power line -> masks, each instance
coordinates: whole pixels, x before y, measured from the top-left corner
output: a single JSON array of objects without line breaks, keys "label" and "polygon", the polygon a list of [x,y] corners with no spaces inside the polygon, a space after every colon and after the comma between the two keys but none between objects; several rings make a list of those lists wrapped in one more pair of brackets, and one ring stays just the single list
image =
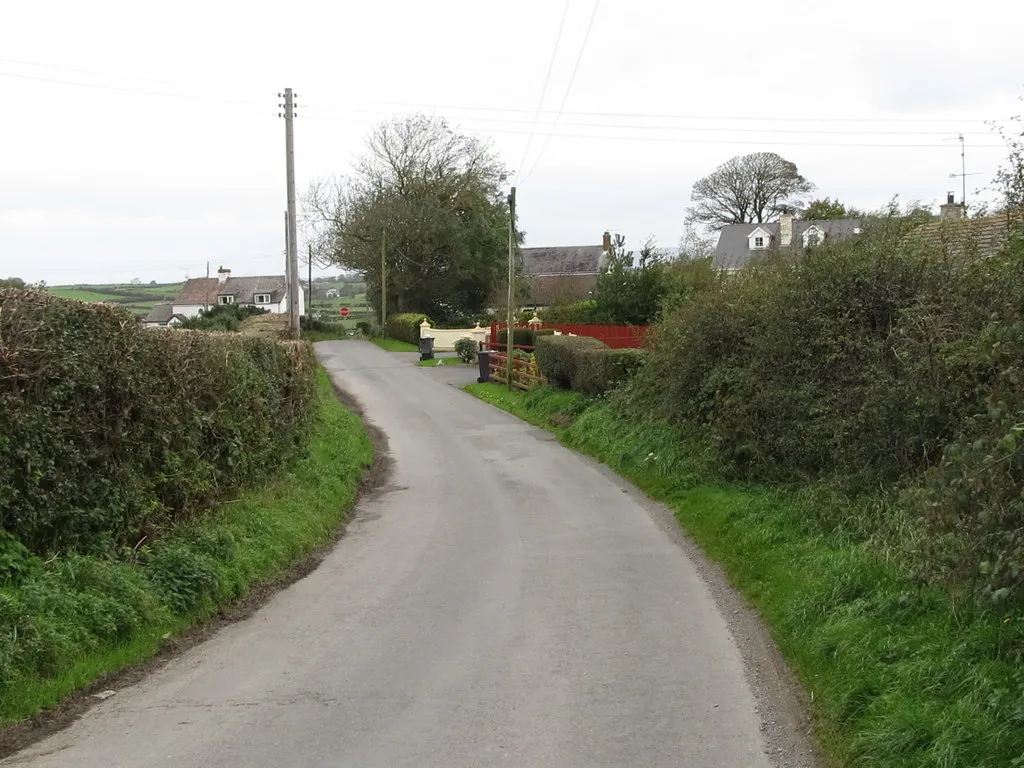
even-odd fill
[{"label": "power line", "polygon": [[[993,120],[981,118],[900,118],[828,117],[785,117],[762,115],[717,115],[662,113],[574,111],[513,108],[507,107],[479,107],[368,100],[364,103],[407,107],[422,109],[474,112],[538,115],[556,115],[556,123],[559,115],[586,117],[608,117],[615,118],[737,121],[835,123],[951,124],[977,123],[986,124]],[[262,101],[200,96],[195,94],[173,93],[43,77],[0,71],[0,76],[19,79],[144,95],[250,105],[264,105]],[[172,81],[137,77],[55,65],[0,58],[0,62],[14,63],[81,73],[140,80],[189,87]],[[364,112],[368,114],[382,114],[383,110],[346,110],[353,112]],[[470,117],[475,120],[492,120],[496,122],[514,122],[510,120]],[[1000,123],[1011,118],[1003,118],[995,121]]]},{"label": "power line", "polygon": [[[564,122],[557,123],[561,127],[610,128],[655,131],[765,133],[839,135],[871,135],[948,136],[948,131],[880,130],[845,129],[783,128],[742,127],[720,126],[648,125],[634,123]],[[503,124],[530,124],[532,132],[536,127],[534,121],[509,118],[497,118],[477,117],[459,118],[451,117],[452,122],[464,120],[475,122]],[[327,119],[334,118],[356,122],[366,122],[356,118],[348,118],[330,113],[312,114],[312,116]],[[344,112],[354,114],[384,115],[388,113],[375,111],[352,109]],[[962,135],[991,136],[991,132],[980,131],[967,132]],[[556,123],[543,123],[542,126],[554,128]]]},{"label": "power line", "polygon": [[534,115],[530,137],[529,137],[518,169],[516,173],[516,179],[518,179],[526,160],[533,138],[533,133],[539,118],[550,80],[556,58],[567,14],[569,8],[570,0],[566,0],[564,7],[555,43],[542,89],[536,112]]},{"label": "power line", "polygon": [[[547,134],[547,139],[554,138],[608,140],[638,142],[661,142],[687,144],[709,144],[771,146],[830,147],[930,148],[947,148],[941,143],[875,143],[784,141],[771,141],[767,142],[752,138],[748,140],[691,138],[674,136],[642,136],[552,132]],[[495,128],[478,129],[494,134],[519,135],[529,135],[529,131]],[[330,117],[313,114],[306,116],[312,119],[339,120],[347,120],[360,123],[365,121],[350,118]],[[976,144],[975,147],[996,148],[1005,149],[1001,144]],[[717,129],[724,133],[731,129]]]},{"label": "power line", "polygon": [[145,90],[76,81],[64,80],[5,72],[0,72],[0,76],[5,77],[26,80],[91,88],[112,91],[145,95],[206,101],[263,106],[262,102],[218,97],[209,97],[193,94],[183,94]]},{"label": "power line", "polygon": [[[595,2],[584,38],[571,75],[553,124],[552,131],[557,125],[558,121],[561,116],[575,80],[583,55],[586,48],[598,9],[600,4],[600,0],[595,0]],[[523,179],[524,184],[538,165],[544,154],[549,143],[552,134],[549,133],[533,165],[530,170]]]},{"label": "power line", "polygon": [[85,74],[158,83],[166,85],[176,85],[180,87],[190,87],[178,82],[137,76],[124,74],[118,74],[94,70],[69,67],[66,66],[20,60],[16,59],[0,58],[0,63],[4,63]]}]

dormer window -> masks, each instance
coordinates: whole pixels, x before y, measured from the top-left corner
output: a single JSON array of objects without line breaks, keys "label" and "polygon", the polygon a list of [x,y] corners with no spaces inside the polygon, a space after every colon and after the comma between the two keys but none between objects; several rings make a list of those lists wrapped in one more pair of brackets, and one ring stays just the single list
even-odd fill
[{"label": "dormer window", "polygon": [[809,248],[819,245],[824,239],[824,232],[814,224],[803,233],[803,244],[805,248]]},{"label": "dormer window", "polygon": [[254,294],[254,304],[258,305],[271,303],[270,298],[271,300],[270,294],[264,293]]},{"label": "dormer window", "polygon": [[749,250],[763,250],[769,248],[771,241],[771,237],[770,233],[761,227],[758,227],[748,235]]},{"label": "dormer window", "polygon": [[234,295],[218,295],[218,303],[221,305],[229,305],[234,303]]}]

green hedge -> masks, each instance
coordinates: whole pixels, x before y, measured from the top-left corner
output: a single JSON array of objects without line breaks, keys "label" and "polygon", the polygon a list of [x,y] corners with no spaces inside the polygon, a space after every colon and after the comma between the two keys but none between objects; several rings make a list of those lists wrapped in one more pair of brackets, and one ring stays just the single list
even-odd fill
[{"label": "green hedge", "polygon": [[605,349],[580,349],[575,352],[576,369],[572,385],[573,390],[586,394],[595,395],[603,394],[610,391],[626,381],[641,367],[647,354],[642,349]]},{"label": "green hedge", "polygon": [[568,304],[556,305],[540,310],[539,315],[544,322],[550,324],[585,324],[595,322],[599,311],[598,303],[592,299]]},{"label": "green hedge", "polygon": [[387,319],[385,329],[385,335],[389,338],[405,341],[411,344],[418,345],[420,337],[420,325],[424,319],[430,320],[425,315],[416,313],[402,313],[391,315]]},{"label": "green hedge", "polygon": [[[542,329],[536,330],[526,327],[515,327],[513,330],[513,345],[518,347],[521,346],[531,347],[535,346],[537,338],[545,336],[551,336],[555,333],[554,329]],[[498,331],[497,341],[499,345],[503,346],[507,344],[508,334],[507,328],[503,328]]]},{"label": "green hedge", "polygon": [[38,290],[4,290],[0,292],[0,512],[0,526],[37,554],[65,551],[114,552],[121,546],[132,546],[234,494],[239,489],[261,482],[301,447],[308,428],[313,397],[315,362],[309,345],[237,335],[143,328],[125,309],[58,298]]},{"label": "green hedge", "polygon": [[576,336],[551,336],[538,338],[535,353],[541,373],[552,386],[567,389],[575,388],[578,378],[578,367],[580,363],[580,353],[586,350],[603,350],[609,348],[601,341],[590,337]]}]

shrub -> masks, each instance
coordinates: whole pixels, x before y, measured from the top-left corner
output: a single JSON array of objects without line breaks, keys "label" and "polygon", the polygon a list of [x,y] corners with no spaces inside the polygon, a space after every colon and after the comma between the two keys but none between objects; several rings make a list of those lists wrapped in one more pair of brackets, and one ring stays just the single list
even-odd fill
[{"label": "shrub", "polygon": [[458,357],[465,363],[472,363],[477,361],[478,342],[471,338],[459,338],[454,344],[454,350]]},{"label": "shrub", "polygon": [[585,394],[598,395],[608,392],[626,381],[638,370],[645,360],[646,353],[640,349],[624,349],[596,348],[576,350],[576,373],[572,383],[572,389]]},{"label": "shrub", "polygon": [[[537,337],[554,335],[554,329],[541,329],[535,330],[529,327],[515,327],[513,330],[513,346],[520,347],[535,347]],[[507,344],[508,334],[507,328],[503,328],[498,331],[497,338],[497,343],[503,347]]]},{"label": "shrub", "polygon": [[355,324],[357,329],[363,336],[370,337],[374,335],[374,331],[373,327],[370,322],[366,321],[360,321]]},{"label": "shrub", "polygon": [[404,313],[388,316],[384,331],[387,337],[407,342],[416,345],[420,342],[420,325],[425,318],[429,321],[424,314],[410,313]]},{"label": "shrub", "polygon": [[0,525],[36,554],[73,550],[107,553],[149,537],[244,487],[260,483],[300,448],[307,432],[314,395],[315,363],[310,345],[248,336],[144,329],[124,309],[63,299],[35,290],[0,291],[3,319],[0,329],[0,449]]},{"label": "shrub", "polygon": [[578,336],[551,336],[541,337],[538,341],[535,352],[540,372],[552,386],[564,389],[573,389],[578,374],[579,353],[584,350],[593,350],[608,349],[604,343],[594,338]]},{"label": "shrub", "polygon": [[238,331],[241,322],[251,317],[269,313],[266,309],[253,306],[231,304],[229,305],[219,305],[206,310],[201,310],[198,316],[187,318],[180,325],[180,329],[230,332]]},{"label": "shrub", "polygon": [[551,306],[540,311],[539,315],[546,324],[585,324],[595,322],[598,306],[596,301],[590,300],[578,302]]},{"label": "shrub", "polygon": [[304,315],[300,317],[300,327],[302,331],[312,331],[320,333],[333,333],[343,335],[346,330],[344,323],[338,321],[313,318],[309,318]]}]

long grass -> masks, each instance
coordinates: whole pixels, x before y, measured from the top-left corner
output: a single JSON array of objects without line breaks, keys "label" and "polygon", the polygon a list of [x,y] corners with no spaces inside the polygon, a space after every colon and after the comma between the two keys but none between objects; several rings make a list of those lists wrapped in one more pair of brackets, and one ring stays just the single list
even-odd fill
[{"label": "long grass", "polygon": [[75,555],[27,563],[25,577],[0,584],[0,726],[16,722],[40,712],[103,675],[153,656],[168,633],[173,635],[204,620],[248,593],[254,586],[279,580],[292,565],[330,540],[354,503],[364,468],[372,461],[373,447],[358,417],[344,408],[337,399],[324,372],[318,372],[317,426],[304,457],[263,486],[170,533],[146,549],[116,562]]},{"label": "long grass", "polygon": [[571,393],[540,390],[513,393],[495,384],[466,386],[469,393],[558,434],[566,445],[597,458],[673,509],[682,527],[711,557],[722,564],[735,587],[759,610],[780,648],[812,696],[816,736],[824,751],[837,765],[888,768],[992,768],[1024,765],[1024,617],[986,610],[972,602],[922,584],[880,541],[867,541],[828,521],[870,514],[878,499],[850,500],[823,485],[784,489],[722,482],[717,477],[710,453],[695,436],[665,424],[624,419],[607,401],[590,401]]}]

